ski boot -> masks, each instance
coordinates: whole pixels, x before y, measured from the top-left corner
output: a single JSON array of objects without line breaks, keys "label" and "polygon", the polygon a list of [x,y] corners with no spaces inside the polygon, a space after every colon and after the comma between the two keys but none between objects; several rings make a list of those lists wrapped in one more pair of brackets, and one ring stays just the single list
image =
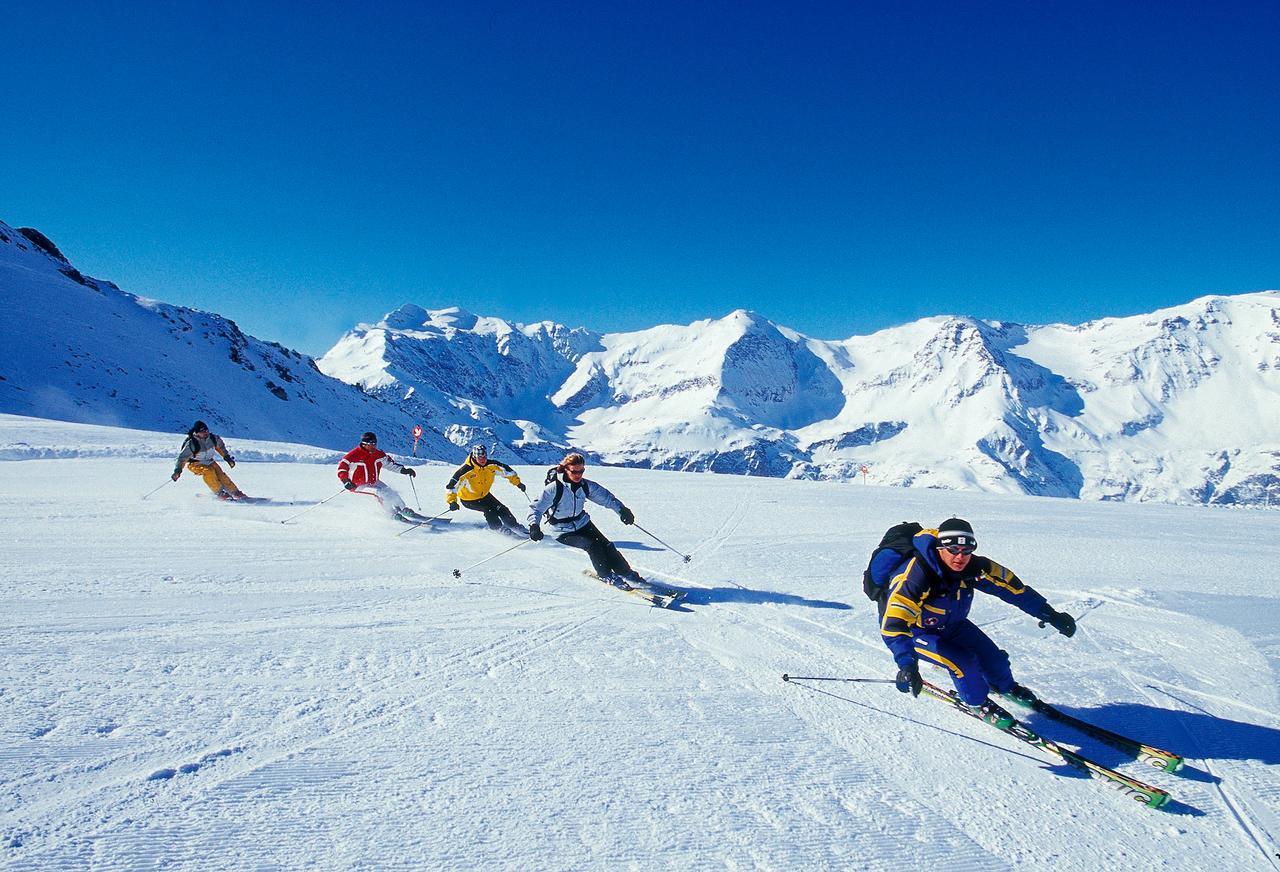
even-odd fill
[{"label": "ski boot", "polygon": [[1015,719],[1009,712],[989,698],[982,703],[973,705],[962,702],[958,703],[966,712],[998,729],[1006,730],[1015,723]]},{"label": "ski boot", "polygon": [[1022,685],[1015,683],[1008,690],[1000,691],[1001,695],[1008,700],[1014,703],[1027,708],[1033,708],[1038,699],[1034,692]]}]

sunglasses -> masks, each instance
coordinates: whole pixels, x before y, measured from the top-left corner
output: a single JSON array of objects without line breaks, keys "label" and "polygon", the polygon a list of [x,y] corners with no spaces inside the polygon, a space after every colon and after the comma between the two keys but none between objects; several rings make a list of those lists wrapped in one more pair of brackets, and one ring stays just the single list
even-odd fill
[{"label": "sunglasses", "polygon": [[376,445],[378,440],[374,440],[365,440],[360,443],[363,445]]},{"label": "sunglasses", "polygon": [[586,467],[567,467],[567,473],[571,475],[580,475],[584,473]]},{"label": "sunglasses", "polygon": [[198,430],[193,431],[194,433],[199,434],[206,434],[210,432],[207,428],[203,428]]},{"label": "sunglasses", "polygon": [[942,548],[951,555],[969,555],[975,552],[977,546],[971,545],[949,545]]}]

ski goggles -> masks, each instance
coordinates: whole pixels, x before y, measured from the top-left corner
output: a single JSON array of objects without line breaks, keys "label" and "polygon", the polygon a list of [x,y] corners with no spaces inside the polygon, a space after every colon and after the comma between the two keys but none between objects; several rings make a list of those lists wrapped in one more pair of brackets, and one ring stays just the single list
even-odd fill
[{"label": "ski goggles", "polygon": [[968,555],[973,554],[976,550],[976,544],[950,544],[941,546],[943,550],[953,555]]}]

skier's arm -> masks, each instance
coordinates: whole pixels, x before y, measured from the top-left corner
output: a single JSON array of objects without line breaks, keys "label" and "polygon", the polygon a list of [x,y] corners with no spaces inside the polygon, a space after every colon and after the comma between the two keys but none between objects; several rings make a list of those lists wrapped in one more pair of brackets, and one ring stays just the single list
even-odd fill
[{"label": "skier's arm", "polygon": [[225,459],[230,462],[232,458],[227,449],[221,437],[216,434],[212,436],[215,451]]},{"label": "skier's arm", "polygon": [[175,464],[174,475],[180,475],[183,468],[187,462],[194,458],[195,448],[191,439],[184,440],[182,448]]},{"label": "skier's arm", "polygon": [[555,499],[556,488],[555,481],[544,487],[544,490],[530,508],[530,512],[527,521],[527,526],[540,525],[542,517],[549,509],[553,508],[553,503]]},{"label": "skier's arm", "polygon": [[624,506],[620,500],[606,488],[594,481],[589,482],[583,481],[587,489],[587,499],[615,512],[621,512]]},{"label": "skier's arm", "polygon": [[927,589],[925,574],[918,564],[919,557],[911,557],[904,569],[890,580],[887,604],[881,626],[882,639],[893,655],[898,666],[906,666],[916,661],[912,627],[918,623],[921,612],[921,604]]},{"label": "skier's arm", "polygon": [[446,503],[451,507],[456,506],[458,502],[457,490],[460,481],[470,468],[469,464],[464,463],[457,469],[449,480],[446,485]]},{"label": "skier's arm", "polygon": [[508,465],[499,461],[493,461],[489,461],[496,464],[500,470],[503,470],[503,474],[506,479],[511,485],[520,489],[525,490],[517,473]]},{"label": "skier's arm", "polygon": [[975,588],[998,597],[1029,615],[1039,617],[1048,605],[1044,597],[1024,582],[1011,570],[986,557],[975,556],[975,568],[980,571],[975,581]]},{"label": "skier's arm", "polygon": [[384,454],[383,460],[384,462],[384,466],[389,468],[395,472],[402,472],[406,467],[393,459],[390,454]]}]

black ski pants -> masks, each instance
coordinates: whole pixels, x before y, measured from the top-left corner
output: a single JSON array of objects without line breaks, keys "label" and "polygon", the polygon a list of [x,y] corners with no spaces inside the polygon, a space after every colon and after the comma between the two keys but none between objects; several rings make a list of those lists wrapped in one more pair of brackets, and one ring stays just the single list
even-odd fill
[{"label": "black ski pants", "polygon": [[588,522],[585,526],[575,531],[557,536],[557,541],[568,546],[585,550],[588,554],[596,574],[603,578],[611,574],[617,574],[626,578],[636,577],[634,571],[612,542],[607,539],[592,522]]},{"label": "black ski pants", "polygon": [[460,500],[461,504],[469,509],[482,512],[490,529],[497,530],[504,526],[527,536],[528,530],[518,522],[511,511],[491,494],[487,494],[478,500]]}]

